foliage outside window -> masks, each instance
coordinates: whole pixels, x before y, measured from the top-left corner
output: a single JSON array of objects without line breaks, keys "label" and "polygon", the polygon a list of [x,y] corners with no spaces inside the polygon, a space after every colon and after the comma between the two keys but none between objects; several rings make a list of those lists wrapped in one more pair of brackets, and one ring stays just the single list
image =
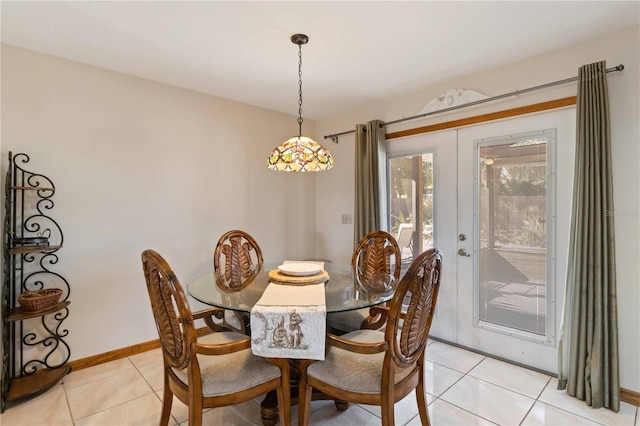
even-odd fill
[{"label": "foliage outside window", "polygon": [[423,235],[421,241],[413,241],[414,246],[422,250],[432,245],[433,203],[433,189],[434,185],[433,168],[433,153],[422,154],[391,158],[388,163],[389,167],[389,232],[397,236],[400,224],[409,223],[413,224],[414,236]]}]

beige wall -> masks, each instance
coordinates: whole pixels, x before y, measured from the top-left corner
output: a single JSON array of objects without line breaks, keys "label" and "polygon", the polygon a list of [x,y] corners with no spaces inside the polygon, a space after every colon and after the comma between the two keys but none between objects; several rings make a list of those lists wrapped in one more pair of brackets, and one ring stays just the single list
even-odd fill
[{"label": "beige wall", "polygon": [[[2,46],[2,177],[6,173],[8,151],[29,153],[29,169],[48,176],[56,184],[55,207],[50,214],[64,230],[64,248],[58,252],[60,260],[54,269],[66,277],[71,286],[70,316],[65,322],[73,360],[157,338],[141,268],[140,253],[151,247],[166,257],[183,283],[212,270],[212,253],[219,235],[230,229],[243,229],[251,233],[262,247],[266,262],[313,257],[315,224],[314,174],[277,173],[266,169],[266,157],[277,144],[298,131],[295,117],[5,45]],[[305,120],[305,130],[314,134],[314,122]]]},{"label": "beige wall", "polygon": [[[389,121],[418,114],[429,101],[452,87],[476,90],[491,96],[539,85],[577,75],[579,66],[606,59],[608,67],[624,63],[625,72],[612,74],[608,77],[613,146],[612,150],[614,173],[614,197],[617,215],[616,226],[617,277],[621,363],[621,382],[623,387],[640,392],[640,336],[637,328],[640,323],[640,251],[639,188],[640,92],[640,27],[635,27],[612,35],[507,66],[453,80],[441,77],[442,83],[398,98],[379,100],[369,100],[359,109],[343,113],[317,123],[317,134],[320,141],[323,135],[353,129],[355,124],[377,119]],[[316,256],[339,262],[350,260],[353,234],[353,226],[340,224],[340,214],[353,213],[354,141],[353,135],[340,137],[339,145],[326,142],[335,158],[335,167],[331,173],[318,175],[316,182],[317,210],[317,237]],[[468,110],[390,126],[386,132],[391,132],[474,115],[575,95],[577,85],[573,83],[522,95],[518,98]],[[399,140],[390,143],[403,143]]]}]

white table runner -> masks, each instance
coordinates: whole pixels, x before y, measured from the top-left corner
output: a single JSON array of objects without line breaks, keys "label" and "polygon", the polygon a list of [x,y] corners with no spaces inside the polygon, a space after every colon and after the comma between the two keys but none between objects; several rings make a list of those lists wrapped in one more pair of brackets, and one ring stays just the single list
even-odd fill
[{"label": "white table runner", "polygon": [[324,360],[326,329],[326,312],[324,284],[295,285],[283,285],[270,283],[260,299],[252,309],[251,314],[252,351],[255,355],[267,357]]}]

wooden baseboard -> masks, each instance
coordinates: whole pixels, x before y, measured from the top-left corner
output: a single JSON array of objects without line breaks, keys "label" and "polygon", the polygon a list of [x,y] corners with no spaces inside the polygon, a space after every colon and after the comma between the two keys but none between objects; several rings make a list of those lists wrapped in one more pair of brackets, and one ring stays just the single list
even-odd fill
[{"label": "wooden baseboard", "polygon": [[[155,349],[160,347],[160,341],[158,339],[146,342],[92,356],[69,362],[67,366],[70,366],[72,371],[75,371],[123,358],[150,350]],[[640,407],[640,392],[633,391],[625,388],[620,388],[620,397],[621,401]],[[197,328],[198,337],[212,333],[212,330],[207,327]]]},{"label": "wooden baseboard", "polygon": [[620,390],[620,397],[621,401],[631,404],[635,406],[640,407],[640,392],[636,392],[628,389],[622,388]]},{"label": "wooden baseboard", "polygon": [[[144,352],[161,347],[160,340],[158,339],[153,340],[130,346],[80,359],[69,362],[67,365],[71,367],[71,371],[75,371],[101,364]],[[197,329],[198,336],[201,336],[212,333],[212,330],[207,327],[202,327]]]}]

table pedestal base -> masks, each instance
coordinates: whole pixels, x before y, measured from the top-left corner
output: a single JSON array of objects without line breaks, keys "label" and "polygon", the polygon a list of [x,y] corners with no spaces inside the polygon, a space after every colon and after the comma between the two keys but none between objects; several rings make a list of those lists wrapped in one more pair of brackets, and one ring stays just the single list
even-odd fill
[{"label": "table pedestal base", "polygon": [[[264,426],[274,426],[277,422],[279,418],[277,395],[275,391],[272,391],[267,394],[265,398],[261,403],[261,417]],[[349,406],[349,403],[341,400],[337,400],[321,392],[314,389],[312,395],[312,400],[334,400],[337,410],[342,412],[347,410]],[[293,406],[298,404],[298,386],[292,384],[291,391],[291,405]],[[292,419],[293,422],[298,419]]]}]

